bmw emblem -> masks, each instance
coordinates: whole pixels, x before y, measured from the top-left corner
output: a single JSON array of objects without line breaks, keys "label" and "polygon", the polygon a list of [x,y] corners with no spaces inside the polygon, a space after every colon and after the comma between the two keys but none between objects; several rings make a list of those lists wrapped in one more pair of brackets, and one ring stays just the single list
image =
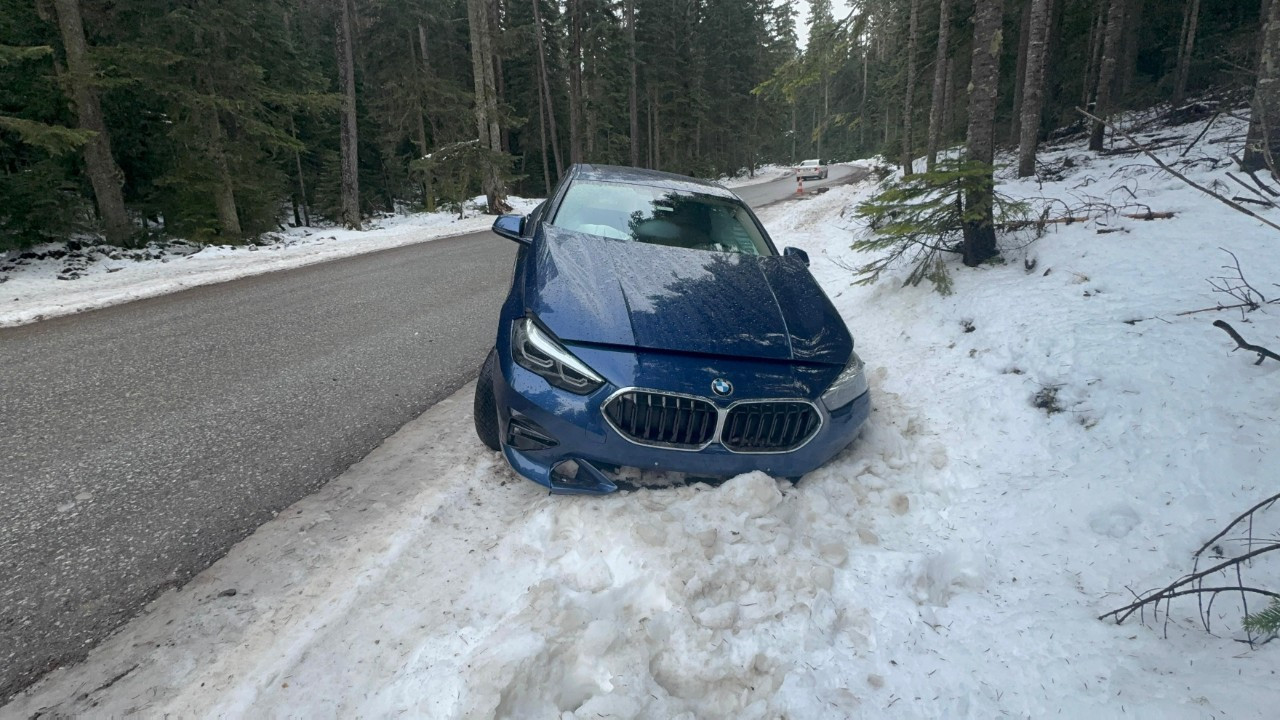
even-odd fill
[{"label": "bmw emblem", "polygon": [[721,378],[715,378],[710,385],[715,395],[723,397],[731,395],[733,392],[733,387],[731,383],[725,379]]}]

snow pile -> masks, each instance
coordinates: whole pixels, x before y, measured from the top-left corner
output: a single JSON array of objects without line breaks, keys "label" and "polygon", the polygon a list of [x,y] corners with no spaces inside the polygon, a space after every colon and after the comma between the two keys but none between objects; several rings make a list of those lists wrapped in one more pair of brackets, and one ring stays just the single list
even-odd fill
[{"label": "snow pile", "polygon": [[[418,213],[374,219],[361,232],[329,228],[293,228],[271,235],[272,243],[263,245],[201,247],[179,242],[163,246],[153,244],[139,251],[77,243],[51,243],[0,255],[0,327],[13,326],[254,275],[447,237],[482,231],[491,226],[494,217],[485,215],[474,200],[465,210],[462,218],[455,212]],[[518,213],[529,213],[540,201],[513,197],[508,199]]]},{"label": "snow pile", "polygon": [[[853,330],[875,390],[872,420],[856,444],[795,486],[753,473],[724,483],[645,490],[600,498],[549,497],[513,475],[471,435],[469,388],[429,411],[325,489],[284,512],[182,590],[169,593],[79,665],[56,672],[4,710],[5,714],[224,715],[625,718],[928,717],[1266,717],[1280,701],[1274,644],[1252,649],[1236,641],[1239,603],[1225,595],[1214,604],[1214,635],[1201,628],[1195,597],[1176,600],[1168,623],[1110,625],[1096,617],[1129,601],[1129,591],[1163,585],[1190,569],[1190,553],[1240,511],[1273,491],[1280,468],[1280,363],[1253,366],[1209,320],[1227,318],[1255,343],[1279,347],[1276,313],[1175,315],[1219,301],[1207,284],[1232,248],[1260,288],[1280,280],[1280,260],[1271,231],[1127,157],[1097,158],[1075,143],[1045,154],[1047,166],[1073,160],[1058,181],[1005,183],[1006,192],[1079,200],[1133,195],[1176,218],[1148,222],[1114,217],[1062,227],[994,266],[954,271],[956,293],[850,284],[852,205],[873,189],[854,185],[770,207],[759,214],[779,244],[806,248],[818,275]],[[1275,588],[1280,574],[1263,562],[1245,570],[1252,584]],[[1206,137],[1235,150],[1240,127],[1224,124]],[[1188,169],[1209,184],[1225,170],[1205,165]]]}]

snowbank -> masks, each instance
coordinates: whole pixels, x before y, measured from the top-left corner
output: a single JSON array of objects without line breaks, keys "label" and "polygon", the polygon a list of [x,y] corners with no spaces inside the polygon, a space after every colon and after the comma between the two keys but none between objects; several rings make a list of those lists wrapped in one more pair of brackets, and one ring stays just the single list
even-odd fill
[{"label": "snowbank", "polygon": [[[1189,553],[1238,512],[1272,491],[1280,466],[1280,364],[1251,365],[1209,321],[1219,314],[1175,315],[1217,302],[1204,279],[1219,272],[1222,245],[1236,252],[1259,285],[1280,281],[1280,258],[1269,230],[1126,157],[1099,159],[1072,145],[1045,155],[1047,165],[1074,158],[1060,182],[1005,184],[1014,193],[1137,197],[1177,218],[1150,222],[1112,218],[1060,228],[998,265],[954,272],[956,295],[849,283],[851,207],[870,187],[841,187],[760,213],[780,244],[801,246],[854,332],[875,392],[873,420],[855,445],[795,486],[753,473],[714,487],[695,485],[590,498],[553,498],[514,476],[471,435],[469,387],[408,425],[348,473],[282,514],[181,590],[167,594],[78,666],[56,671],[3,713],[220,715],[628,718],[921,717],[1267,717],[1280,702],[1274,644],[1252,649],[1234,640],[1240,608],[1224,596],[1215,607],[1214,636],[1200,628],[1194,597],[1175,603],[1168,623],[1110,625],[1095,617],[1128,601],[1129,591],[1161,585],[1189,570]],[[1264,309],[1238,325],[1255,342],[1276,347],[1280,324]],[[1280,575],[1262,564],[1248,569],[1252,581],[1274,587]],[[1055,387],[1054,404],[1033,401]],[[1223,172],[1199,168],[1206,183]],[[1129,231],[1098,235],[1101,224]]]},{"label": "snowbank", "polygon": [[770,164],[756,168],[754,177],[750,176],[745,170],[733,177],[723,176],[716,181],[723,186],[729,188],[734,188],[774,181],[783,177],[789,177],[793,175],[792,170],[788,167]]},{"label": "snowbank", "polygon": [[[193,246],[151,247],[137,252],[91,247],[72,251],[70,258],[66,243],[51,244],[0,256],[0,327],[18,325],[207,285],[446,237],[482,231],[490,227],[494,218],[483,214],[473,203],[461,218],[454,212],[417,213],[374,220],[361,232],[327,228],[292,228],[274,236],[277,242],[261,246]],[[518,213],[530,212],[540,201],[508,197]]]}]

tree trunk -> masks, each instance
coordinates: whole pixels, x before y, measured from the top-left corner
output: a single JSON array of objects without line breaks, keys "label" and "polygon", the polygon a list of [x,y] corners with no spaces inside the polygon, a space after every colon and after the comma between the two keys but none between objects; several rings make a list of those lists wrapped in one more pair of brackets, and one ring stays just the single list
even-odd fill
[{"label": "tree trunk", "polygon": [[93,84],[94,69],[88,55],[88,49],[78,0],[53,0],[66,57],[73,104],[78,116],[78,128],[95,133],[84,147],[86,170],[93,189],[99,214],[103,222],[106,239],[114,245],[130,245],[133,233],[133,227],[126,210],[122,193],[123,175],[113,156],[110,138],[102,114],[98,93]]},{"label": "tree trunk", "polygon": [[822,145],[823,137],[827,124],[829,110],[830,88],[830,79],[824,64],[822,81],[823,85],[823,95],[822,116],[820,122],[816,123],[815,133],[816,137],[816,148],[815,157],[821,160],[823,159],[822,150]]},{"label": "tree trunk", "polygon": [[582,124],[582,100],[583,96],[581,58],[582,54],[581,33],[581,0],[568,0],[567,8],[569,15],[569,34],[570,50],[568,54],[570,141],[570,164],[582,163],[583,151]]},{"label": "tree trunk", "polygon": [[1092,24],[1089,37],[1089,53],[1086,64],[1084,80],[1082,87],[1081,105],[1089,108],[1094,97],[1099,64],[1101,60],[1102,42],[1106,12],[1105,0],[1097,0],[1099,4],[1097,10],[1097,14]]},{"label": "tree trunk", "polygon": [[599,133],[598,116],[598,108],[599,104],[597,100],[600,96],[598,85],[599,78],[597,57],[593,47],[583,47],[583,117],[585,129],[584,134],[584,147],[583,162],[590,162],[596,158],[595,144]]},{"label": "tree trunk", "polygon": [[[305,179],[301,157],[301,151],[295,148],[294,152],[295,168],[297,179],[299,203],[301,211],[302,226],[310,227],[311,224]],[[290,113],[290,133],[293,140],[297,143],[297,135],[295,118]]]},{"label": "tree trunk", "polygon": [[[1112,86],[1114,82],[1120,45],[1123,36],[1124,0],[1109,0],[1109,8],[1103,45],[1103,54],[1099,72],[1094,115],[1103,120],[1107,119],[1112,109]],[[1105,125],[1100,121],[1095,121],[1091,130],[1089,145],[1090,150],[1099,152],[1103,149],[1105,134]]]},{"label": "tree trunk", "polygon": [[868,74],[868,54],[865,47],[862,56],[862,83],[859,116],[860,120],[859,125],[859,143],[865,150],[865,132],[867,124]]},{"label": "tree trunk", "polygon": [[630,162],[631,166],[639,166],[639,139],[638,96],[638,67],[636,49],[635,0],[626,0],[626,20],[628,31],[628,52],[630,79],[629,90],[629,118]]},{"label": "tree trunk", "polygon": [[[796,155],[797,131],[797,127],[796,118],[797,114],[796,103],[792,100],[791,107],[791,140],[790,161],[793,166],[798,162]],[[865,126],[865,119],[859,122],[861,128]]]},{"label": "tree trunk", "polygon": [[1188,0],[1184,20],[1178,56],[1174,91],[1171,101],[1174,105],[1180,105],[1185,96],[1189,75],[1191,59],[1194,51],[1194,46],[1200,8],[1200,0]]},{"label": "tree trunk", "polygon": [[661,155],[661,125],[660,104],[657,90],[655,89],[653,93],[652,107],[653,111],[654,157],[653,169],[661,169],[662,162]]},{"label": "tree trunk", "polygon": [[957,68],[954,60],[949,54],[946,59],[946,80],[944,90],[944,112],[941,131],[943,139],[952,137],[956,126],[955,115],[957,104],[955,100],[956,92],[955,85]]},{"label": "tree trunk", "polygon": [[1052,0],[1032,0],[1028,39],[1028,44],[1019,132],[1019,158],[1018,177],[1027,177],[1035,174],[1035,163],[1044,94],[1044,73]]},{"label": "tree trunk", "polygon": [[[488,17],[491,7],[489,0],[467,0],[474,82],[475,110],[477,133],[481,147],[490,152],[493,158],[502,156],[502,140],[497,111],[496,84],[490,21]],[[481,185],[487,200],[487,211],[491,214],[499,214],[509,209],[505,199],[505,190],[495,162],[487,160],[481,169]]]},{"label": "tree trunk", "polygon": [[1021,15],[1017,60],[1015,73],[1014,92],[1011,111],[1010,134],[1010,144],[1015,145],[1019,144],[1021,111],[1025,80],[1025,75],[1030,34],[1031,12],[1031,2],[1023,2],[1023,9]]},{"label": "tree trunk", "polygon": [[[425,93],[427,80],[431,77],[431,67],[428,42],[424,24],[420,20],[417,24],[418,39],[421,56],[421,66],[423,81],[423,88],[421,92]],[[422,138],[422,151],[424,156],[430,146],[425,131],[425,127],[421,127],[424,120],[431,123],[431,137],[438,141],[439,135],[434,116],[428,113],[424,103],[419,119]],[[425,170],[423,180],[424,205],[428,212],[434,212],[436,208],[431,170]]]},{"label": "tree trunk", "polygon": [[647,167],[652,168],[656,167],[654,154],[656,146],[655,137],[654,106],[654,93],[651,85],[646,84],[647,105],[646,109],[647,133]]},{"label": "tree trunk", "polygon": [[998,254],[996,243],[993,212],[994,200],[994,179],[990,167],[994,159],[994,126],[999,76],[999,64],[1001,45],[1002,0],[975,0],[973,49],[969,90],[967,142],[968,160],[988,165],[987,173],[980,183],[969,188],[965,193],[966,217],[964,224],[963,262],[971,268]]},{"label": "tree trunk", "polygon": [[[546,105],[541,88],[539,88],[538,94],[540,144],[545,194],[549,198],[552,185],[548,152]],[[540,80],[535,77],[535,84],[540,86]],[[535,76],[537,71],[535,67]]]},{"label": "tree trunk", "polygon": [[208,133],[208,154],[217,176],[217,182],[214,193],[214,204],[222,236],[238,243],[243,237],[234,194],[234,185],[225,152],[225,134],[215,107],[210,106],[205,110],[206,114],[205,120]]},{"label": "tree trunk", "polygon": [[340,114],[341,174],[341,197],[339,222],[348,229],[362,230],[359,185],[358,140],[353,30],[354,12],[350,0],[338,0],[339,6],[336,19],[336,44],[339,84],[343,97]]},{"label": "tree trunk", "polygon": [[[1125,24],[1126,28],[1125,39],[1122,45],[1122,55],[1120,62],[1118,87],[1122,98],[1130,95],[1135,74],[1139,50],[1140,37],[1140,30],[1143,22],[1144,0],[1128,0],[1126,10]],[[1049,37],[1053,37],[1052,27]]]},{"label": "tree trunk", "polygon": [[909,177],[913,172],[913,103],[915,94],[917,51],[919,39],[919,0],[911,0],[907,52],[906,83],[904,94],[903,115],[902,164],[904,175]]},{"label": "tree trunk", "polygon": [[1246,171],[1256,171],[1267,167],[1276,176],[1275,151],[1280,145],[1280,2],[1271,0],[1263,30],[1263,40],[1252,106],[1251,120],[1242,165]]},{"label": "tree trunk", "polygon": [[926,154],[927,169],[932,170],[936,163],[936,157],[942,135],[945,110],[945,91],[947,68],[948,68],[951,0],[940,0],[938,38],[935,60]]},{"label": "tree trunk", "polygon": [[540,91],[545,101],[547,121],[557,180],[563,175],[562,157],[560,152],[555,113],[555,106],[552,98],[545,58],[546,54],[544,44],[544,28],[541,20],[540,7],[541,0],[532,0],[537,50],[538,71],[540,80]]},{"label": "tree trunk", "polygon": [[[499,22],[500,14],[500,0],[493,0],[487,9],[489,28],[487,35],[490,51],[491,69],[495,91],[493,96],[495,107],[500,107],[504,103],[505,93],[505,84],[502,58],[501,53],[496,51],[495,44],[500,43],[501,29]],[[504,128],[499,133],[502,152],[510,152],[510,136],[509,129]]]}]

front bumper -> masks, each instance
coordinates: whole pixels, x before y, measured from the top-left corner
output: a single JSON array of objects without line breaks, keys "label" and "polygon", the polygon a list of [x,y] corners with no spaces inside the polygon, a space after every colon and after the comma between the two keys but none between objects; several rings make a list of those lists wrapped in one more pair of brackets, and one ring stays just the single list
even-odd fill
[{"label": "front bumper", "polygon": [[[823,465],[852,442],[869,416],[870,391],[832,412],[816,401],[822,420],[821,427],[805,445],[787,452],[751,453],[730,451],[717,440],[699,451],[638,445],[615,430],[605,419],[601,406],[620,386],[610,382],[587,397],[552,388],[545,380],[512,362],[507,348],[499,347],[500,371],[493,378],[504,455],[514,471],[556,493],[601,494],[615,491],[618,486],[612,469],[623,467],[664,470],[706,477],[729,477],[758,470],[780,477],[799,477]],[[691,360],[678,358],[641,358],[630,353],[574,348],[574,353],[611,380],[623,374],[627,384],[671,392],[695,394],[723,408],[731,402],[713,397],[705,378],[726,376],[744,379],[732,400],[789,397],[814,400],[793,374],[749,361],[697,359],[694,367],[674,368]],[[513,418],[519,427],[535,427],[558,444],[545,449],[517,449],[506,443]],[[816,374],[811,387],[825,387],[830,372]]]}]

